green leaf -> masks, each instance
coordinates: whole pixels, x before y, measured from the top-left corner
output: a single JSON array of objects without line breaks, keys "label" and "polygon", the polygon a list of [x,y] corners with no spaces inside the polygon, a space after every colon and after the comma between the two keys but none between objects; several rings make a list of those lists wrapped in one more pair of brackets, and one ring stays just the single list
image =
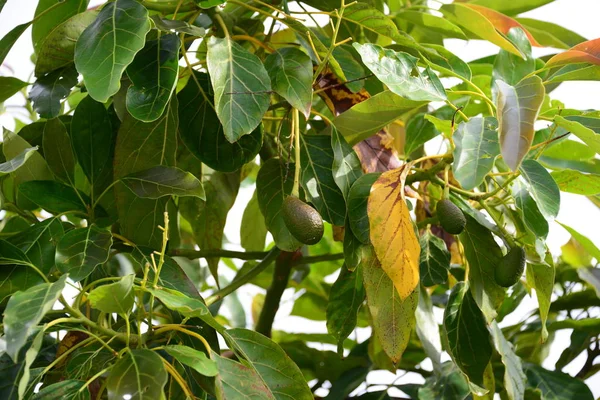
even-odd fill
[{"label": "green leaf", "polygon": [[123,277],[115,283],[98,286],[91,291],[88,296],[88,299],[92,307],[97,309],[105,313],[117,313],[124,316],[130,312],[134,304],[134,293],[133,286],[135,275],[131,274]]},{"label": "green leaf", "polygon": [[548,337],[548,333],[546,325],[551,302],[551,298],[553,290],[555,275],[555,269],[553,265],[539,264],[527,264],[526,275],[527,282],[530,287],[534,288],[538,302],[542,325],[542,331],[541,335],[542,343],[546,341]]},{"label": "green leaf", "polygon": [[74,187],[75,179],[75,157],[71,145],[71,140],[63,123],[57,118],[48,120],[44,126],[43,133],[43,146],[44,156],[51,170],[57,178]]},{"label": "green leaf", "polygon": [[[26,351],[24,360],[23,365],[23,372],[18,384],[18,396],[19,400],[24,398],[27,391],[27,387],[29,384],[31,376],[31,367],[37,357],[43,342],[44,336],[44,329],[39,329],[33,338],[31,346]],[[8,353],[8,346],[7,351]]]},{"label": "green leaf", "polygon": [[123,357],[112,367],[106,381],[106,386],[109,399],[122,399],[126,397],[132,400],[159,400],[164,399],[163,389],[166,384],[168,379],[168,375],[164,367],[162,359],[156,352],[146,349],[135,349],[127,351]]},{"label": "green leaf", "polygon": [[337,116],[333,121],[334,125],[351,146],[371,136],[390,123],[396,120],[403,114],[422,106],[428,102],[424,101],[413,101],[397,95],[390,91],[385,91],[355,105],[351,108]]},{"label": "green leaf", "polygon": [[468,64],[464,61],[441,45],[427,44],[426,47],[426,52],[420,53],[426,62],[427,60],[432,68],[444,74],[451,75],[456,74],[468,80],[472,80],[472,73]]},{"label": "green leaf", "polygon": [[184,21],[178,20],[164,19],[157,15],[153,15],[151,18],[154,23],[155,27],[161,31],[170,32],[174,31],[180,33],[184,33],[193,36],[199,37],[203,37],[206,33],[206,29],[188,23]]},{"label": "green leaf", "polygon": [[85,85],[91,97],[99,102],[104,103],[119,90],[121,77],[124,71],[133,60],[136,54],[144,47],[145,37],[151,27],[146,8],[134,0],[118,0],[106,4],[99,13],[95,21],[82,32],[76,43],[74,58],[77,71],[83,75]]},{"label": "green leaf", "polygon": [[[378,35],[384,36],[394,40],[400,43],[407,42],[407,38],[401,34],[392,19],[377,9],[369,6],[368,4],[361,2],[350,5],[345,9],[342,17],[346,21],[354,23],[359,26],[362,30],[370,31]],[[336,4],[335,8],[339,8],[339,4]]]},{"label": "green leaf", "polygon": [[22,231],[8,238],[7,241],[15,246],[22,251],[29,261],[45,274],[49,274],[54,266],[55,251],[57,242],[64,236],[64,230],[62,222],[57,218],[49,218],[44,221],[37,223]]},{"label": "green leaf", "polygon": [[211,37],[208,43],[207,66],[215,96],[215,107],[217,115],[223,126],[225,136],[230,143],[234,143],[243,136],[251,133],[260,123],[269,106],[269,93],[271,89],[270,80],[268,74],[259,58],[228,38],[223,39]]},{"label": "green leaf", "polygon": [[344,229],[344,235],[343,248],[345,265],[348,270],[353,271],[357,269],[360,264],[360,262],[362,251],[364,245],[356,238],[351,229],[348,216],[346,218],[346,223]]},{"label": "green leaf", "polygon": [[313,204],[324,220],[329,222],[334,225],[343,226],[345,221],[346,209],[343,195],[336,183],[333,176],[332,168],[334,160],[334,156],[330,137],[325,135],[301,135],[301,157],[302,173],[301,182],[308,200]]},{"label": "green leaf", "polygon": [[600,154],[600,118],[595,118],[583,116],[575,116],[563,117],[558,115],[554,117],[554,122],[559,126],[567,130],[579,138],[598,154]]},{"label": "green leaf", "polygon": [[600,175],[594,174],[584,174],[578,171],[566,169],[568,170],[557,171],[553,171],[551,175],[561,191],[571,193],[583,195],[595,195],[600,193]]},{"label": "green leaf", "polygon": [[215,382],[217,398],[223,400],[235,400],[241,397],[257,400],[274,400],[275,397],[262,380],[255,370],[235,361],[220,356],[213,351],[213,359],[216,361],[219,372]]},{"label": "green leaf", "polygon": [[430,140],[437,136],[440,132],[436,130],[434,125],[428,120],[424,118],[425,114],[423,113],[419,113],[409,120],[405,129],[405,135],[404,154],[409,155]]},{"label": "green leaf", "polygon": [[558,186],[548,171],[535,160],[525,160],[522,164],[520,170],[524,179],[528,186],[530,193],[535,200],[541,213],[548,219],[552,219],[556,217],[560,209],[560,191]]},{"label": "green leaf", "polygon": [[509,30],[507,37],[520,51],[524,57],[512,53],[501,49],[495,60],[494,65],[493,76],[495,80],[500,80],[512,86],[516,85],[525,77],[536,70],[535,61],[532,54],[531,44],[525,32],[520,27],[516,27]]},{"label": "green leaf", "polygon": [[18,25],[5,35],[0,41],[0,65],[3,64],[5,59],[12,47],[19,38],[24,31],[30,26],[33,21],[31,21]]},{"label": "green leaf", "polygon": [[542,154],[542,157],[544,157],[574,161],[584,161],[592,159],[596,155],[595,151],[585,144],[574,140],[563,140],[550,145],[546,148]]},{"label": "green leaf", "polygon": [[517,22],[521,23],[535,38],[542,46],[563,49],[568,49],[588,39],[570,30],[556,24],[547,21],[543,21],[527,18],[516,18]]},{"label": "green leaf", "polygon": [[363,174],[361,163],[356,153],[346,140],[335,127],[332,127],[331,132],[331,146],[333,150],[333,156],[334,158],[332,168],[333,178],[339,188],[342,192],[345,199],[347,199],[350,189],[356,180],[362,176]]},{"label": "green leaf", "polygon": [[523,13],[540,7],[546,4],[553,2],[555,0],[521,0],[518,2],[507,2],[503,0],[472,0],[468,2],[471,3],[490,8],[507,15],[515,15]]},{"label": "green leaf", "polygon": [[348,196],[347,204],[349,224],[353,234],[362,244],[370,244],[370,227],[367,212],[368,200],[371,188],[380,175],[379,173],[370,173],[362,176],[351,186]]},{"label": "green leaf", "polygon": [[69,278],[76,282],[80,281],[87,277],[99,265],[104,263],[108,260],[110,251],[112,244],[112,235],[107,231],[99,228],[93,224],[86,228],[79,228],[71,230],[62,237],[56,248],[56,264],[59,271],[69,274]]},{"label": "green leaf", "polygon": [[261,213],[256,190],[248,203],[244,211],[240,227],[240,245],[247,251],[264,251],[266,236],[268,231],[265,223],[265,219]]},{"label": "green leaf", "polygon": [[555,371],[549,371],[538,365],[528,364],[525,369],[529,386],[539,389],[542,393],[541,400],[565,400],[570,399],[593,400],[593,396],[588,386],[580,380],[563,373]]},{"label": "green leaf", "polygon": [[186,346],[178,345],[169,345],[164,347],[165,351],[178,361],[185,365],[189,366],[201,374],[207,376],[216,376],[218,372],[216,362],[208,358],[205,353]]},{"label": "green leaf", "polygon": [[91,196],[94,200],[112,181],[114,149],[116,137],[109,114],[103,105],[88,96],[81,101],[75,110],[71,124],[71,141],[74,152],[81,167],[91,186]]},{"label": "green leaf", "polygon": [[291,194],[293,185],[293,178],[294,164],[290,163],[287,168],[277,159],[268,159],[260,168],[256,181],[258,202],[267,227],[272,234],[277,247],[285,251],[295,251],[302,245],[293,236],[286,227],[281,211],[285,196]]},{"label": "green leaf", "polygon": [[33,287],[25,291],[21,291],[17,292],[11,296],[6,306],[4,313],[3,325],[6,343],[6,351],[15,363],[19,361],[18,358],[19,352],[26,342],[28,337],[32,334],[46,313],[51,310],[54,304],[58,299],[64,287],[67,276],[63,275],[55,283],[44,283]]},{"label": "green leaf", "polygon": [[557,221],[562,227],[568,231],[577,242],[593,257],[597,260],[600,260],[600,250],[590,239],[583,235],[578,232],[572,228],[564,224]]},{"label": "green leaf", "polygon": [[497,315],[496,309],[501,305],[504,298],[504,289],[495,283],[494,275],[494,271],[502,257],[502,252],[495,240],[491,232],[486,228],[478,223],[472,216],[465,213],[467,224],[464,231],[460,236],[460,240],[464,247],[465,256],[469,265],[469,271],[470,289],[478,307],[480,308],[488,321],[492,321]]},{"label": "green leaf", "polygon": [[11,173],[15,171],[25,164],[30,157],[35,154],[39,147],[35,146],[36,147],[30,147],[25,149],[15,157],[3,163],[0,163],[0,177]]},{"label": "green leaf", "polygon": [[409,10],[404,10],[395,15],[400,19],[411,23],[442,35],[446,38],[455,38],[467,40],[467,38],[463,32],[458,26],[444,18],[433,15],[429,13]]},{"label": "green leaf", "polygon": [[164,288],[160,289],[154,289],[146,288],[146,291],[158,298],[167,308],[178,312],[184,316],[192,318],[195,317],[199,318],[217,331],[222,332],[223,330],[222,326],[213,318],[208,308],[204,303],[202,299],[191,298],[178,291]]},{"label": "green leaf", "polygon": [[202,162],[215,170],[225,172],[234,172],[255,158],[262,146],[263,138],[262,123],[248,135],[244,135],[234,143],[230,143],[224,135],[223,128],[214,109],[214,106],[207,96],[212,96],[212,88],[207,74],[194,71],[194,75],[185,87],[177,96],[179,102],[180,136],[187,148]]},{"label": "green leaf", "polygon": [[500,80],[495,80],[498,92],[497,103],[499,125],[500,147],[504,160],[513,171],[517,171],[521,162],[530,149],[534,134],[534,125],[543,102],[545,91],[541,78],[535,75],[521,81],[515,86],[511,86]]},{"label": "green leaf", "polygon": [[[177,131],[178,127],[177,100],[173,97],[170,105],[162,117],[154,122],[146,123],[137,120],[128,114],[121,125],[118,133],[113,166],[115,180],[119,178],[160,165],[167,166],[175,165],[177,146]],[[123,184],[119,183],[115,187],[116,205],[118,211],[121,233],[138,245],[158,248],[162,242],[162,231],[157,227],[164,224],[163,214],[168,198],[154,199],[139,198]]]},{"label": "green leaf", "polygon": [[98,14],[98,10],[89,10],[73,16],[55,27],[41,40],[41,44],[37,48],[37,58],[35,68],[35,75],[39,77],[66,66],[73,63],[76,43],[81,34],[96,18]]},{"label": "green leaf", "polygon": [[343,266],[337,279],[331,288],[329,299],[327,306],[327,329],[330,334],[334,336],[338,344],[338,353],[343,355],[343,344],[345,340],[352,332],[356,326],[358,312],[365,298],[365,291],[362,280],[362,269],[359,264],[355,270],[351,272]]},{"label": "green leaf", "polygon": [[136,196],[144,198],[157,199],[166,196],[191,196],[200,198],[205,201],[206,198],[202,184],[193,174],[174,167],[156,166],[149,169],[141,171],[126,176],[120,179]]},{"label": "green leaf", "polygon": [[45,210],[54,214],[57,214],[69,211],[78,211],[86,215],[88,210],[86,205],[90,203],[89,198],[82,193],[79,193],[71,187],[55,181],[43,181],[28,181],[21,184],[18,189],[18,194],[19,198],[25,199]]},{"label": "green leaf", "polygon": [[442,365],[442,372],[440,376],[433,376],[427,379],[424,386],[420,387],[418,393],[419,399],[426,400],[464,400],[470,393],[470,389],[467,381],[464,375],[456,367],[450,360]]},{"label": "green leaf", "polygon": [[373,329],[385,352],[394,364],[399,362],[409,342],[411,333],[416,324],[415,313],[418,302],[418,295],[416,291],[409,295],[405,300],[401,299],[392,281],[384,271],[376,257],[372,248],[369,254],[362,259],[364,285],[366,293],[367,302],[373,321]]},{"label": "green leaf", "polygon": [[41,390],[34,395],[33,400],[90,400],[90,395],[89,390],[85,389],[81,391],[79,390],[85,386],[85,381],[82,381],[69,379],[48,385],[44,385]]},{"label": "green leaf", "polygon": [[424,72],[420,72],[417,66],[418,59],[407,53],[390,50],[374,44],[367,44],[361,45],[355,42],[353,45],[357,50],[366,66],[393,92],[410,100],[419,101],[444,101],[446,98],[446,93],[440,81],[430,68],[426,68]]},{"label": "green leaf", "polygon": [[29,83],[13,77],[6,77],[2,76],[0,79],[0,103],[2,103],[6,100],[11,97],[18,92],[23,88],[29,85]]},{"label": "green leaf", "polygon": [[504,387],[510,399],[523,399],[525,391],[525,383],[526,377],[522,366],[521,359],[515,354],[513,346],[504,336],[502,331],[495,320],[490,325],[490,329],[494,344],[496,349],[500,355],[505,368],[504,377]]},{"label": "green leaf", "polygon": [[36,19],[32,26],[32,42],[34,47],[35,53],[39,53],[40,48],[42,43],[56,26],[59,25],[71,17],[86,10],[88,4],[88,0],[65,0],[60,6],[56,7],[49,11],[45,12],[47,9],[56,4],[56,0],[40,0],[37,5],[35,12]]},{"label": "green leaf", "polygon": [[468,287],[464,282],[459,282],[452,289],[444,315],[444,328],[446,332],[448,343],[448,350],[454,362],[467,376],[471,383],[481,388],[485,387],[484,382],[484,372],[492,356],[492,343],[484,315],[479,308]]},{"label": "green leaf", "polygon": [[466,122],[461,122],[458,127],[454,135],[455,148],[453,153],[454,157],[454,161],[452,167],[454,175],[464,189],[470,190],[480,185],[485,177],[492,169],[496,158],[500,153],[500,147],[498,142],[497,125],[496,119],[492,117],[475,117]]},{"label": "green leaf", "polygon": [[275,399],[281,400],[286,399],[313,399],[313,396],[300,370],[283,350],[277,344],[261,334],[251,330],[243,329],[231,329],[226,331],[229,338],[234,344],[234,350],[243,356],[257,373],[268,389],[273,395]]},{"label": "green leaf", "polygon": [[177,84],[180,40],[176,34],[161,35],[157,40],[147,41],[143,49],[136,54],[134,59],[127,68],[127,74],[133,84],[128,88],[126,98],[126,108],[134,118],[146,122],[156,121],[162,115]]},{"label": "green leaf", "polygon": [[524,222],[527,227],[536,237],[545,238],[549,232],[549,223],[539,210],[539,208],[534,199],[526,188],[520,188],[514,195],[516,205],[523,218]]},{"label": "green leaf", "polygon": [[53,118],[59,116],[61,109],[61,101],[67,97],[78,81],[78,77],[77,72],[73,66],[67,66],[63,68],[52,72],[39,78],[33,85],[29,94],[32,101],[34,110],[43,118]]},{"label": "green leaf", "polygon": [[446,247],[445,242],[428,231],[419,238],[421,250],[420,257],[420,268],[421,283],[427,287],[445,283],[448,278],[448,272],[450,268],[450,254]]},{"label": "green leaf", "polygon": [[442,371],[441,359],[442,347],[440,333],[438,324],[435,320],[432,302],[428,292],[422,285],[419,289],[419,300],[416,312],[416,332],[422,344],[427,355],[431,360],[434,370],[438,373]]},{"label": "green leaf", "polygon": [[271,86],[275,92],[281,96],[286,100],[295,108],[302,112],[308,120],[312,103],[312,91],[313,69],[310,57],[300,50],[292,47],[286,47],[278,50],[267,57],[265,61],[265,66],[271,78]]}]

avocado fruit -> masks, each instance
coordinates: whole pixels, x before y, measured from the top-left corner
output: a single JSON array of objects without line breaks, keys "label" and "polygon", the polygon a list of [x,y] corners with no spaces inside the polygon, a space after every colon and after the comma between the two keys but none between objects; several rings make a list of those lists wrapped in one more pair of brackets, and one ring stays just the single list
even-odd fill
[{"label": "avocado fruit", "polygon": [[287,228],[294,237],[299,241],[304,244],[310,245],[318,243],[322,237],[324,232],[324,227],[322,218],[318,211],[295,196],[287,196],[284,200],[282,210],[283,219]]},{"label": "avocado fruit", "polygon": [[466,224],[466,219],[462,211],[453,203],[449,199],[445,199],[437,202],[436,211],[441,226],[448,233],[456,235],[462,232]]},{"label": "avocado fruit", "polygon": [[501,259],[494,272],[495,281],[499,286],[506,287],[510,287],[519,281],[524,271],[526,259],[525,250],[521,247],[515,246],[509,250],[505,256]]}]

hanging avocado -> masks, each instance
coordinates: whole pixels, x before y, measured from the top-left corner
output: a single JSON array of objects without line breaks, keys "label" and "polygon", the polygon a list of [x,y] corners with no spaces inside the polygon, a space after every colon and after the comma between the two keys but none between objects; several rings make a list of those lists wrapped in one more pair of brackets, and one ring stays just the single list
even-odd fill
[{"label": "hanging avocado", "polygon": [[521,247],[513,247],[500,261],[495,270],[494,274],[496,283],[500,286],[505,287],[509,287],[518,282],[524,271],[525,266],[526,256],[524,249]]},{"label": "hanging avocado", "polygon": [[314,208],[293,196],[287,196],[284,201],[282,211],[285,224],[288,229],[296,239],[302,243],[310,245],[318,243],[322,237],[324,232],[323,220],[320,214]]},{"label": "hanging avocado", "polygon": [[447,199],[437,202],[436,211],[440,224],[445,231],[451,234],[460,234],[463,230],[466,224],[466,219],[462,211],[453,203]]}]

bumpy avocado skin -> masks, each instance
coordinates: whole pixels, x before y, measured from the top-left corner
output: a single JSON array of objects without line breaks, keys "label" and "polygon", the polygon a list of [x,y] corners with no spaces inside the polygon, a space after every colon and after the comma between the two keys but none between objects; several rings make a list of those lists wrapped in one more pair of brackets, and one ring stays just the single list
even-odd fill
[{"label": "bumpy avocado skin", "polygon": [[451,234],[460,234],[463,230],[466,224],[466,219],[462,211],[453,203],[447,199],[437,202],[436,211],[440,224],[445,231]]},{"label": "bumpy avocado skin", "polygon": [[293,196],[287,196],[284,201],[282,211],[283,218],[286,226],[295,238],[302,243],[309,245],[315,244],[319,242],[323,235],[324,231],[323,221],[321,215],[314,208]]},{"label": "bumpy avocado skin", "polygon": [[518,282],[524,271],[526,259],[526,255],[524,249],[521,247],[513,247],[500,261],[495,270],[495,280],[498,285],[504,287],[509,287]]}]

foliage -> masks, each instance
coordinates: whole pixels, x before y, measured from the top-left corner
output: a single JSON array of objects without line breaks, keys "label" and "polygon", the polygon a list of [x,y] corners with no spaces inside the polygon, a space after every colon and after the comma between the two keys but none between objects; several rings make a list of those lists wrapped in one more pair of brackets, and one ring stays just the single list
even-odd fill
[{"label": "foliage", "polygon": [[[600,112],[569,109],[550,96],[557,86],[568,80],[600,80],[600,39],[589,41],[559,25],[518,16],[554,0],[457,0],[448,4],[418,0],[302,0],[182,0],[178,1],[114,0],[88,10],[87,0],[40,1],[33,20],[15,27],[0,42],[0,62],[31,25],[36,69],[30,83],[10,76],[0,77],[0,102],[23,94],[30,122],[16,121],[14,132],[5,129],[0,147],[0,293],[1,328],[0,389],[1,399],[234,399],[389,398],[395,394],[363,385],[370,371],[384,370],[420,373],[423,384],[389,385],[416,399],[503,398],[592,399],[584,381],[598,374],[600,349],[600,248],[565,222],[558,223],[562,192],[585,196],[600,208]],[[446,38],[486,40],[499,47],[497,54],[466,63],[443,46]],[[315,245],[302,245],[301,233],[282,214],[283,204],[310,209],[311,223],[324,228],[324,236]],[[495,271],[510,248],[524,248],[527,270],[508,290],[495,282]],[[275,330],[274,323],[281,301],[293,302],[291,315],[319,322],[329,333]],[[571,341],[552,371],[541,367],[556,331],[571,329]],[[442,230],[435,206],[441,201],[460,219],[454,235]],[[545,243],[550,229],[559,226],[571,235],[570,241],[552,254]],[[512,315],[526,296],[535,296],[540,311],[521,319]],[[239,252],[229,240],[225,225],[235,217],[241,220]],[[588,358],[575,377],[562,372],[581,353]],[[238,297],[250,284],[263,290],[247,305]],[[560,53],[535,59],[531,46],[559,48]],[[353,331],[367,326],[371,337],[358,343]],[[229,211],[245,205],[243,216]]]}]

